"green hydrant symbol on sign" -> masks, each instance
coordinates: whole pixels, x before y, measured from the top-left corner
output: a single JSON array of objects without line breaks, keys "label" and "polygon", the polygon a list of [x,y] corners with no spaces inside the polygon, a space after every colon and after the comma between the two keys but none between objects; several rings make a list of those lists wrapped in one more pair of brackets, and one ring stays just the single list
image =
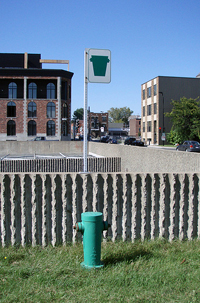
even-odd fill
[{"label": "green hydrant symbol on sign", "polygon": [[90,60],[93,64],[93,69],[95,77],[96,76],[102,76],[104,77],[106,73],[107,65],[110,61],[108,57],[109,56],[102,56],[92,55],[90,59]]}]

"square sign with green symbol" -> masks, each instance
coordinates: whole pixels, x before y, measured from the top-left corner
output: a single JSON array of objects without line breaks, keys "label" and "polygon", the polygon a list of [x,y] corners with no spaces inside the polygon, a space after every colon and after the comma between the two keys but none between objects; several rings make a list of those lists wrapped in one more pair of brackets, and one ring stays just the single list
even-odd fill
[{"label": "square sign with green symbol", "polygon": [[110,83],[111,81],[111,54],[110,50],[96,49],[89,49],[88,52],[88,80],[89,82],[98,83]]}]

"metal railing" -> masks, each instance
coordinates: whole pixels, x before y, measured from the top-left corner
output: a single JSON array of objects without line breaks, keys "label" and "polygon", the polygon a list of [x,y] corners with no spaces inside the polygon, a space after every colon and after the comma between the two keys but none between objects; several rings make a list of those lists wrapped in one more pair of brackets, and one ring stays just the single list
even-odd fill
[{"label": "metal railing", "polygon": [[[14,160],[0,160],[0,172],[11,173],[20,173],[39,172],[43,172],[47,173],[52,172],[83,172],[83,158],[77,158],[68,158],[36,159]],[[88,158],[88,172],[121,172],[121,157],[106,157],[98,158],[92,157],[94,158]]]}]

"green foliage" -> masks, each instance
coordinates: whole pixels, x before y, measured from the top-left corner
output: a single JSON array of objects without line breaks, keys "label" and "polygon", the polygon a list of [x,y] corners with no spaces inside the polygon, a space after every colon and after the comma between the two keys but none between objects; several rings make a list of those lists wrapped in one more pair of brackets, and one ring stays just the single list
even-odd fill
[{"label": "green foliage", "polygon": [[123,124],[128,125],[128,119],[131,115],[133,112],[129,107],[117,108],[112,108],[114,107],[110,108],[110,110],[108,110],[109,118],[110,122],[119,123],[125,123]]},{"label": "green foliage", "polygon": [[177,131],[171,129],[170,133],[168,133],[166,137],[167,137],[167,141],[173,145],[177,144],[175,143],[180,143],[184,141],[180,135],[180,134],[176,132]]},{"label": "green foliage", "polygon": [[200,138],[200,103],[199,98],[195,99],[188,99],[184,97],[177,101],[175,100],[172,101],[172,111],[169,113],[164,114],[171,119],[172,123],[172,128],[170,133],[168,136],[168,141],[172,143],[181,143],[185,140],[199,140]]},{"label": "green foliage", "polygon": [[80,109],[76,109],[73,114],[73,118],[77,117],[76,118],[76,119],[83,120],[84,110],[83,108],[78,108]]},{"label": "green foliage", "polygon": [[102,260],[105,266],[100,270],[84,270],[80,264],[83,260],[83,247],[81,243],[78,244],[54,247],[49,246],[44,248],[40,247],[14,247],[0,248],[0,302],[92,302],[162,302],[200,302],[200,268],[199,264],[200,254],[200,240],[186,241],[181,242],[177,241],[169,242],[163,239],[158,239],[154,241],[116,242],[107,242],[102,243]]}]

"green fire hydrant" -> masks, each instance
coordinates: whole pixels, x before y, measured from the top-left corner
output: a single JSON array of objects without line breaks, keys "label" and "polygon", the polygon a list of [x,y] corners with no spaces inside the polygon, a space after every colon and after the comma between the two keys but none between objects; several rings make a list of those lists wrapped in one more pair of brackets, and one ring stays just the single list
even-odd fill
[{"label": "green fire hydrant", "polygon": [[100,261],[101,255],[101,243],[102,233],[103,231],[109,229],[107,228],[111,226],[106,222],[108,221],[103,221],[103,216],[101,212],[86,212],[81,214],[81,216],[82,222],[78,222],[74,227],[77,231],[80,231],[83,235],[83,244],[84,258],[84,262],[81,263],[82,266],[89,269],[94,268],[99,268],[103,267],[103,263]]}]

